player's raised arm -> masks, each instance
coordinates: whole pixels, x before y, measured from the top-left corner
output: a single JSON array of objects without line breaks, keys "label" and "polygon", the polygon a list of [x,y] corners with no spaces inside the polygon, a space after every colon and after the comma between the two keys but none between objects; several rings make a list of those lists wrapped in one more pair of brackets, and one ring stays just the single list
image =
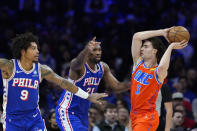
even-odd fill
[{"label": "player's raised arm", "polygon": [[92,51],[94,46],[101,43],[102,42],[98,42],[94,41],[96,40],[96,37],[95,37],[90,41],[89,41],[87,45],[85,47],[79,54],[76,58],[71,61],[71,65],[70,66],[71,70],[77,71],[81,69],[82,69],[88,58],[88,55],[90,51]]},{"label": "player's raised arm", "polygon": [[131,51],[134,65],[134,68],[137,64],[138,60],[140,57],[140,52],[142,44],[142,40],[143,40],[153,37],[157,36],[161,36],[163,34],[163,30],[151,30],[153,31],[148,31],[138,32],[134,34],[131,47]]},{"label": "player's raised arm", "polygon": [[160,62],[158,66],[157,72],[158,78],[160,82],[164,82],[162,81],[166,78],[168,69],[169,68],[171,53],[173,49],[182,49],[187,46],[187,43],[189,42],[182,40],[184,41],[179,42],[175,42],[170,44],[162,57]]},{"label": "player's raised arm", "polygon": [[62,77],[58,75],[54,72],[53,71],[51,68],[45,65],[41,65],[41,78],[44,79],[45,79],[54,83],[58,85],[62,88],[67,90],[72,93],[82,98],[87,99],[94,103],[100,104],[101,103],[97,100],[103,97],[105,97],[108,95],[104,93],[98,93],[90,94],[90,95],[86,92],[74,85],[70,82]]},{"label": "player's raised arm", "polygon": [[113,88],[113,91],[117,92],[121,93],[119,92],[124,92],[130,89],[130,82],[120,82],[115,78],[111,72],[109,67],[106,63],[102,62],[104,69],[104,75],[103,77],[106,84],[107,82],[112,90]]}]

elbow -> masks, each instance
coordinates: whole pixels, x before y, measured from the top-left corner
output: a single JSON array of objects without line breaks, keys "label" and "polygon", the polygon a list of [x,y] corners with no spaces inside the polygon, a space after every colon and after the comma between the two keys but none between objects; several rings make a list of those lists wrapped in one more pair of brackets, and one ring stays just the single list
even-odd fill
[{"label": "elbow", "polygon": [[134,34],[133,37],[134,40],[141,40],[141,34],[142,33],[138,32]]}]

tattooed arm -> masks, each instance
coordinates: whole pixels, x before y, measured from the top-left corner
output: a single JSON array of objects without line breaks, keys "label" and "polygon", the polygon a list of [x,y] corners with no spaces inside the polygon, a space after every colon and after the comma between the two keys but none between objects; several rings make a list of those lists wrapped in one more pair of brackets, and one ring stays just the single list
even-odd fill
[{"label": "tattooed arm", "polygon": [[4,59],[0,59],[0,68],[2,71],[2,77],[6,79],[9,79],[11,76],[13,72],[13,69],[14,65],[12,60]]},{"label": "tattooed arm", "polygon": [[67,90],[73,93],[76,93],[78,90],[78,88],[70,82],[62,77],[61,77],[54,72],[51,68],[45,65],[41,65],[41,75],[42,79],[45,79],[54,83],[58,85],[62,88]]},{"label": "tattooed arm", "polygon": [[87,93],[81,89],[74,85],[70,82],[62,77],[56,74],[52,69],[45,65],[41,65],[40,67],[41,71],[41,75],[42,79],[45,79],[54,83],[58,85],[62,88],[67,90],[72,93],[73,93],[78,96],[82,98],[87,99],[92,102],[94,103],[101,104],[98,100],[99,99],[103,97],[106,97],[107,95],[103,93],[96,93],[88,95],[88,93]]}]

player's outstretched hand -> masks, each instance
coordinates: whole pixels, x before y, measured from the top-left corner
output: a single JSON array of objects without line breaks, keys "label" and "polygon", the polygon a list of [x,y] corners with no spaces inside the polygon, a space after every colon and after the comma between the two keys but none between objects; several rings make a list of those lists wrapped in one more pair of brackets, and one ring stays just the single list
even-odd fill
[{"label": "player's outstretched hand", "polygon": [[188,42],[189,41],[184,40],[180,42],[174,42],[169,45],[172,46],[173,49],[182,49],[186,47]]},{"label": "player's outstretched hand", "polygon": [[109,95],[105,93],[93,93],[89,95],[88,100],[92,102],[93,103],[98,104],[102,104],[102,102],[98,100],[104,97],[107,97]]},{"label": "player's outstretched hand", "polygon": [[90,42],[89,40],[87,47],[92,51],[95,46],[101,44],[101,42],[96,41],[96,37],[94,37]]}]

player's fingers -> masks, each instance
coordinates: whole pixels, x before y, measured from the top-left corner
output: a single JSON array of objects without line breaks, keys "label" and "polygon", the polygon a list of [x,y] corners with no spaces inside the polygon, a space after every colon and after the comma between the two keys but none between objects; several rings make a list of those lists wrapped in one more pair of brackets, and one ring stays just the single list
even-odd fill
[{"label": "player's fingers", "polygon": [[189,44],[186,44],[182,47],[184,48]]},{"label": "player's fingers", "polygon": [[100,42],[95,42],[96,45],[100,45],[102,43]]},{"label": "player's fingers", "polygon": [[184,46],[189,42],[184,41],[186,42],[180,43],[180,46]]},{"label": "player's fingers", "polygon": [[97,104],[102,105],[102,102],[98,100],[97,99]]},{"label": "player's fingers", "polygon": [[105,97],[107,97],[109,95],[105,93],[99,93],[97,98],[99,99]]},{"label": "player's fingers", "polygon": [[183,40],[179,43],[182,44],[186,42],[186,40]]},{"label": "player's fingers", "polygon": [[93,41],[97,40],[96,39],[96,36],[94,36],[92,40]]}]

